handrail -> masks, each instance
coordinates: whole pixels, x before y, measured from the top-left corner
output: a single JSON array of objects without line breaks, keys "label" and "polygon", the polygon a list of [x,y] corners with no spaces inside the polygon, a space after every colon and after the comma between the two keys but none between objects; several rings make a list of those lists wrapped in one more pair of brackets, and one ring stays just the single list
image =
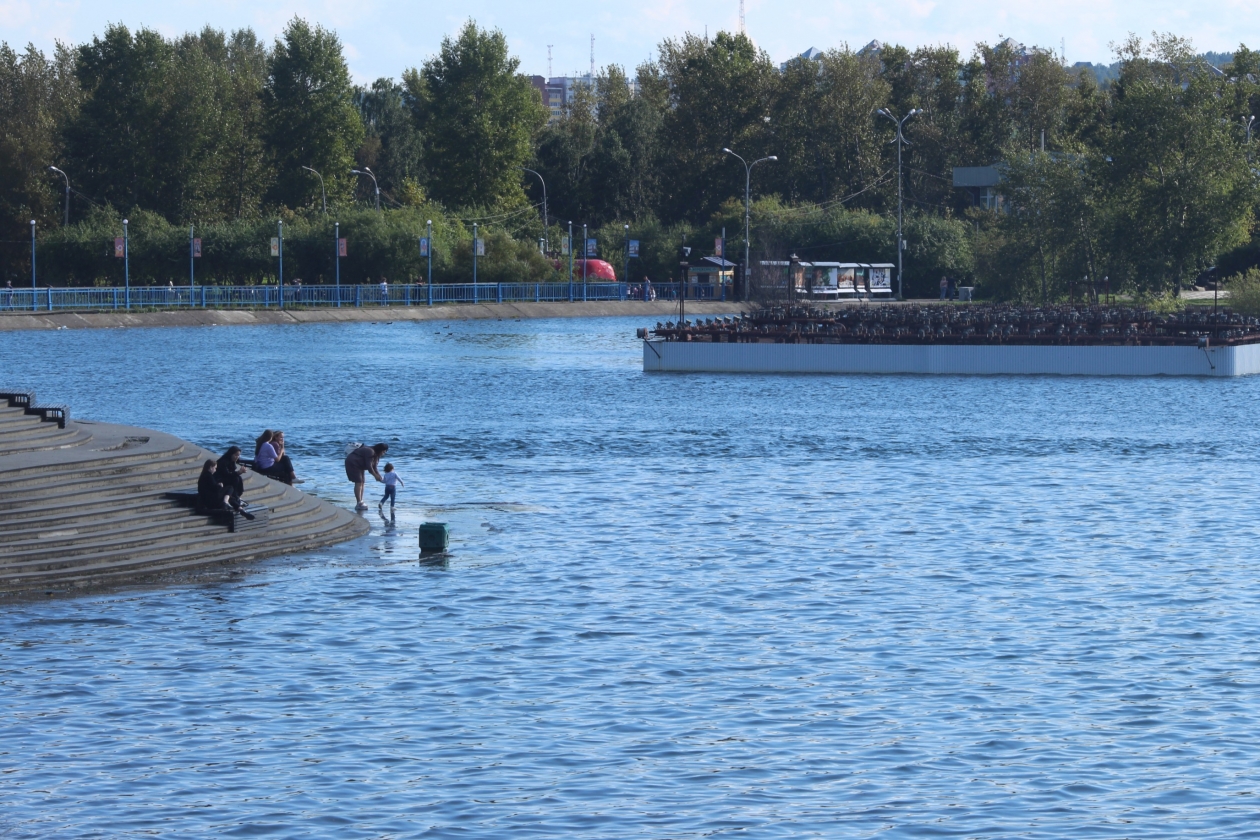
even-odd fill
[{"label": "handrail", "polygon": [[[37,290],[27,289],[0,290],[0,314],[66,311],[104,311],[124,309],[257,309],[344,306],[370,307],[431,306],[440,304],[643,300],[645,289],[642,285],[611,281],[592,281],[585,283],[553,282],[432,284],[398,284],[381,289],[377,284],[285,286],[279,295],[274,285],[240,286],[131,286],[127,294],[122,287],[45,287]],[[727,300],[727,288],[722,284],[652,283],[652,297],[657,300],[677,300],[680,295],[699,300]]]}]

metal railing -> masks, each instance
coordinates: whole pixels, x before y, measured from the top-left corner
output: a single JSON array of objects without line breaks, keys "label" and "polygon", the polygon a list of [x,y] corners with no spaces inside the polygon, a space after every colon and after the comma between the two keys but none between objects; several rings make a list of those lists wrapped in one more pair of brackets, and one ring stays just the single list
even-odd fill
[{"label": "metal railing", "polygon": [[615,300],[678,300],[681,295],[690,300],[727,300],[727,286],[714,284],[653,283],[649,293],[643,285],[618,282],[552,283],[402,284],[382,288],[378,285],[339,285],[285,286],[282,291],[275,286],[238,286],[54,287],[0,290],[0,312],[98,311],[136,309],[241,309],[402,306],[426,306],[469,303],[608,301]]}]

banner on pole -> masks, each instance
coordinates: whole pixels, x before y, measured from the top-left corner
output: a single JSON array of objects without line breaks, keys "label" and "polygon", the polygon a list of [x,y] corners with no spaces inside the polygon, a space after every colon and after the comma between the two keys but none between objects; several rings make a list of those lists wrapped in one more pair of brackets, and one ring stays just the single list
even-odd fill
[{"label": "banner on pole", "polygon": [[124,240],[121,236],[114,239],[114,256],[117,258],[124,258]]},{"label": "banner on pole", "polygon": [[272,237],[270,243],[270,252],[272,257],[278,257],[280,252],[279,249],[279,237]]},{"label": "banner on pole", "polygon": [[593,238],[586,240],[586,257],[593,257],[597,256],[597,240]]},{"label": "banner on pole", "polygon": [[476,256],[485,256],[485,240],[478,238],[475,243],[476,251]]},{"label": "banner on pole", "polygon": [[570,242],[567,238],[561,241],[561,254],[567,256],[570,252]]},{"label": "banner on pole", "polygon": [[199,237],[192,240],[192,256],[199,259],[202,255],[202,241]]},{"label": "banner on pole", "polygon": [[337,251],[339,257],[345,257],[348,255],[347,244],[347,238],[338,238]]},{"label": "banner on pole", "polygon": [[714,241],[714,255],[720,257],[724,257],[724,243],[722,237],[717,237]]},{"label": "banner on pole", "polygon": [[629,256],[633,258],[639,258],[639,240],[629,240],[628,249]]},{"label": "banner on pole", "polygon": [[429,240],[426,236],[419,238],[419,248],[420,256],[425,257],[429,256]]}]

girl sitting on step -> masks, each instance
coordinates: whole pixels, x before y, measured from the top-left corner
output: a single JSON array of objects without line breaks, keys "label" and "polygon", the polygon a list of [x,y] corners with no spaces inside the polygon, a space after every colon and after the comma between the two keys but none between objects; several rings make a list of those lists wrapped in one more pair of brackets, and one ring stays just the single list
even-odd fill
[{"label": "girl sitting on step", "polygon": [[254,461],[254,470],[273,479],[292,485],[297,478],[291,461],[284,451],[284,432],[278,431],[264,430],[263,434],[256,440],[256,451]]},{"label": "girl sitting on step", "polygon": [[205,510],[218,510],[231,509],[238,512],[247,519],[254,520],[254,515],[242,509],[239,497],[229,492],[219,480],[216,475],[217,466],[215,461],[209,459],[204,462],[202,470],[198,480],[198,495],[199,507]]}]

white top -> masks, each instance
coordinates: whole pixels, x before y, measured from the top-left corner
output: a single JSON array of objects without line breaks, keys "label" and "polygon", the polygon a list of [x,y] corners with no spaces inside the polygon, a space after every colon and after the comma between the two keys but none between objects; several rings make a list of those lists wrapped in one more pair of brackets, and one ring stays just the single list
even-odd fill
[{"label": "white top", "polygon": [[395,486],[399,480],[399,476],[397,471],[388,471],[383,474],[384,483],[388,486]]}]

